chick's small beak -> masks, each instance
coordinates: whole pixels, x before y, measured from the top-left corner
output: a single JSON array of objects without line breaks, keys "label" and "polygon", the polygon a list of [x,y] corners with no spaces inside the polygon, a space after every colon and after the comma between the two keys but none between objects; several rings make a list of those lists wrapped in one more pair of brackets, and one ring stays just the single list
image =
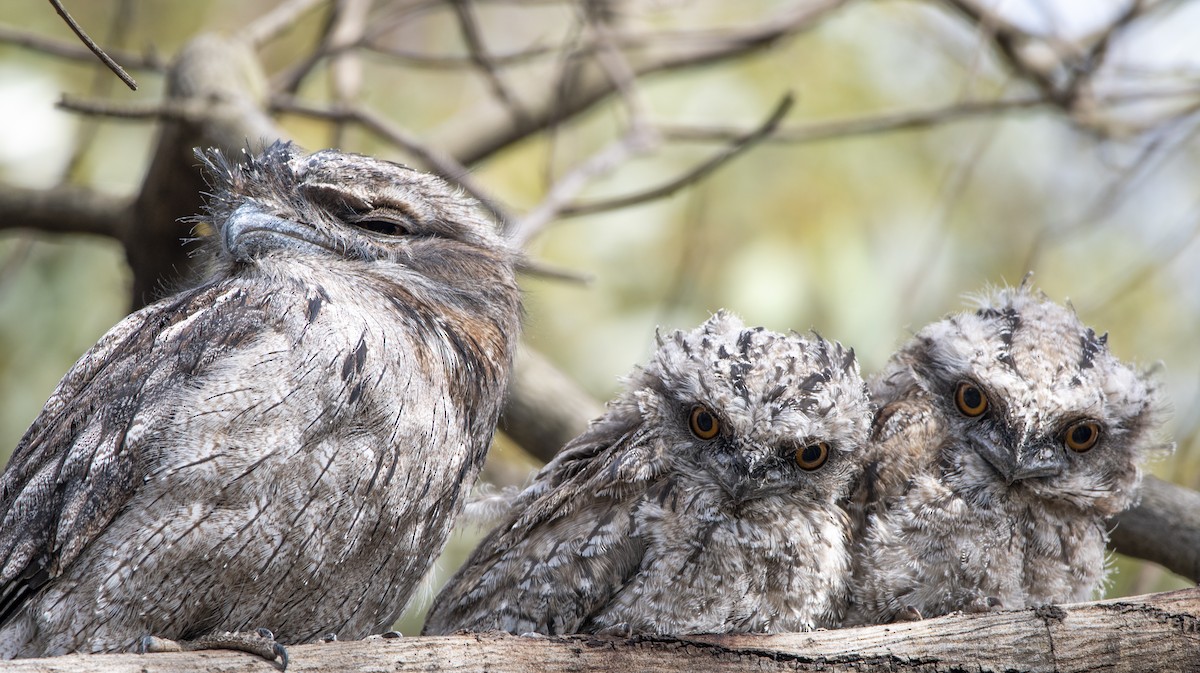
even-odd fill
[{"label": "chick's small beak", "polygon": [[1018,481],[1033,478],[1059,475],[1066,468],[1066,459],[1060,447],[1054,443],[1040,440],[1018,442],[1014,448],[1004,442],[999,445],[983,443],[976,446],[977,451],[1004,479],[1009,486]]},{"label": "chick's small beak", "polygon": [[1011,473],[1006,477],[1010,484],[1018,480],[1040,477],[1055,476],[1061,474],[1066,467],[1066,458],[1061,448],[1055,443],[1044,441],[1035,441],[1021,444],[1017,448],[1017,454]]}]

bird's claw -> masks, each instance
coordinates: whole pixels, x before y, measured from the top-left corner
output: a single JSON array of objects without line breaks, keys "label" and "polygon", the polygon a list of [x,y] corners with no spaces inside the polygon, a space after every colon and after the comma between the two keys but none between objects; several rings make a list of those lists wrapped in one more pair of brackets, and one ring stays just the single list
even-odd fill
[{"label": "bird's claw", "polygon": [[281,670],[286,670],[289,660],[286,648],[281,644],[275,641],[273,631],[260,627],[253,632],[222,632],[210,634],[188,641],[182,640],[178,641],[151,635],[145,635],[138,641],[136,649],[140,654],[193,651],[211,649],[227,649],[241,651],[256,655],[271,662],[279,659]]}]

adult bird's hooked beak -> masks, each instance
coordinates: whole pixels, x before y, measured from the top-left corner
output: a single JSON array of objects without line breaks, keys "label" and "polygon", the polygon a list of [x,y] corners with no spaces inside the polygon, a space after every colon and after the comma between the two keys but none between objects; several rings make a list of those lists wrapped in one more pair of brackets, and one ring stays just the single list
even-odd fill
[{"label": "adult bird's hooked beak", "polygon": [[306,249],[319,251],[322,247],[312,233],[312,227],[273,215],[256,203],[248,202],[239,206],[223,223],[220,230],[221,242],[225,249],[237,261],[244,262],[271,250],[284,247]]}]

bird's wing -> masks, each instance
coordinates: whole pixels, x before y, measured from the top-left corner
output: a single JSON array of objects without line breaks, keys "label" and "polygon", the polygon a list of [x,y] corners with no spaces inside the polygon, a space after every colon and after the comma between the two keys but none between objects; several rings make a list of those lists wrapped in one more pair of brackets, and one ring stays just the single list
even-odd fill
[{"label": "bird's wing", "polygon": [[930,465],[938,460],[944,435],[941,419],[932,411],[932,406],[921,391],[914,388],[909,394],[884,404],[878,411],[873,421],[871,438],[862,454],[863,468],[851,486],[846,508],[851,520],[851,539],[859,539],[865,530],[868,518],[887,509],[889,502],[906,492],[914,474],[929,471]]},{"label": "bird's wing", "polygon": [[162,391],[180,383],[226,353],[253,338],[264,322],[248,305],[243,291],[211,284],[146,307],[118,323],[70,369],[20,441],[0,480],[0,624],[6,622],[39,588],[63,572],[106,527],[132,496],[142,480],[144,446],[168,410],[152,403]]},{"label": "bird's wing", "polygon": [[427,635],[497,629],[515,633],[534,632],[556,634],[576,632],[591,614],[601,607],[637,568],[643,555],[642,542],[631,534],[636,501],[662,472],[661,463],[653,456],[654,448],[637,440],[637,419],[611,413],[571,443],[535,477],[535,482],[517,498],[508,516],[483,540],[460,571],[448,583],[434,603],[424,628]]}]

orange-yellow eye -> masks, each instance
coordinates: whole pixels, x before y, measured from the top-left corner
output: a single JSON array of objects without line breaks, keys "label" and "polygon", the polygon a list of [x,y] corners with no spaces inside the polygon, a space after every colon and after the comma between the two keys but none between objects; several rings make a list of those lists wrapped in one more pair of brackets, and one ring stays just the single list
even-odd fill
[{"label": "orange-yellow eye", "polygon": [[829,454],[829,445],[825,442],[817,442],[800,448],[796,450],[795,458],[796,462],[802,469],[810,471],[818,469],[827,461]]},{"label": "orange-yellow eye", "polygon": [[698,405],[692,408],[689,421],[691,432],[698,438],[704,440],[708,440],[716,437],[720,430],[720,425],[717,417],[706,408]]},{"label": "orange-yellow eye", "polygon": [[971,417],[978,417],[988,409],[988,399],[982,390],[976,385],[970,382],[963,381],[958,384],[955,393],[955,401],[959,410],[965,415]]},{"label": "orange-yellow eye", "polygon": [[1068,448],[1077,452],[1085,452],[1094,447],[1100,436],[1100,428],[1097,422],[1090,420],[1081,420],[1072,424],[1066,429],[1065,438],[1065,443]]}]

